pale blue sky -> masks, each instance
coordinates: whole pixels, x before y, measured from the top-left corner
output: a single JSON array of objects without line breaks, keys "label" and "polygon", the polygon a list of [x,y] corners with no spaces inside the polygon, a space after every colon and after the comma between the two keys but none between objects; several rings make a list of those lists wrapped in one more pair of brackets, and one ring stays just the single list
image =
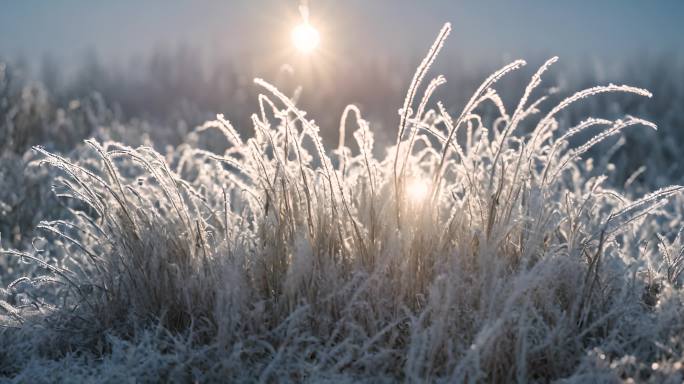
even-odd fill
[{"label": "pale blue sky", "polygon": [[[684,54],[684,1],[674,0],[646,1],[627,0],[523,1],[412,1],[366,0],[330,1],[310,0],[312,17],[326,28],[324,42],[336,55],[355,58],[379,51],[390,54],[401,53],[408,57],[422,55],[443,22],[450,21],[454,26],[448,52],[477,59],[559,54],[565,59],[582,56],[609,59],[666,53]],[[0,0],[0,56],[11,59],[21,55],[32,65],[37,65],[45,53],[49,53],[66,67],[78,62],[88,49],[94,50],[105,62],[124,63],[160,48],[173,49],[179,46],[192,47],[208,56],[260,58],[286,44],[287,30],[296,16],[298,1],[270,0],[261,1],[157,0],[136,1],[132,0],[102,1],[76,0]]]}]

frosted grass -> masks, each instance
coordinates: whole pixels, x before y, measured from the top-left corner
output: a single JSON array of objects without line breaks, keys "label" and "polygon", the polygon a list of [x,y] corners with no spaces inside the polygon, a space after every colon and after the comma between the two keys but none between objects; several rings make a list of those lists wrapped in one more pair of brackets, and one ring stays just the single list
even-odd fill
[{"label": "frosted grass", "polygon": [[[71,215],[67,220],[42,221],[38,227],[45,239],[24,250],[1,250],[2,255],[33,264],[35,272],[19,278],[0,291],[1,345],[0,374],[15,381],[115,380],[166,381],[354,381],[459,382],[668,380],[682,380],[682,238],[662,221],[681,225],[681,217],[665,203],[680,200],[681,186],[670,186],[634,199],[604,185],[604,175],[593,175],[592,161],[580,159],[591,147],[633,125],[655,128],[649,121],[629,116],[620,120],[589,118],[572,127],[555,118],[559,112],[582,100],[608,92],[650,97],[648,90],[611,84],[579,91],[550,108],[533,95],[557,57],[547,61],[535,72],[511,115],[494,88],[499,79],[526,64],[518,59],[487,78],[455,118],[443,103],[429,101],[446,78],[435,76],[419,98],[419,88],[451,29],[445,24],[412,80],[400,112],[397,142],[377,158],[373,131],[357,107],[349,106],[341,116],[337,149],[328,152],[319,134],[320,128],[286,95],[262,78],[254,81],[265,93],[258,96],[259,112],[252,115],[254,134],[245,138],[221,115],[195,129],[194,136],[216,128],[230,145],[220,154],[185,143],[163,155],[146,146],[134,148],[115,142],[86,141],[78,160],[37,147],[41,164],[61,172],[53,188]],[[568,139],[586,130],[599,128],[591,139],[571,147]],[[428,185],[428,195],[406,193],[406,188],[417,181]],[[499,114],[492,120],[480,115],[489,102]],[[353,143],[347,146],[349,122],[354,122]]]}]

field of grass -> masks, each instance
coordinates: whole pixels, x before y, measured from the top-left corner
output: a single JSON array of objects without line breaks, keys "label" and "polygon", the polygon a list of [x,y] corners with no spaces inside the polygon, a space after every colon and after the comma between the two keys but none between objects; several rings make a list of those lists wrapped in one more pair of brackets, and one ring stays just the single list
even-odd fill
[{"label": "field of grass", "polygon": [[[649,140],[675,154],[678,140],[654,140],[656,125],[636,115],[612,119],[566,114],[577,104],[590,103],[586,109],[601,115],[592,99],[616,96],[627,104],[653,97],[648,90],[625,85],[592,86],[560,97],[544,92],[543,80],[558,59],[554,57],[525,75],[526,83],[504,93],[517,95],[513,103],[504,103],[498,81],[527,68],[521,59],[500,68],[476,87],[460,112],[435,99],[446,78],[427,76],[451,29],[445,24],[411,81],[397,117],[396,140],[379,149],[372,126],[357,107],[347,106],[340,117],[337,145],[325,145],[319,127],[299,105],[298,93],[288,96],[266,80],[257,78],[251,86],[259,91],[249,129],[237,129],[223,115],[179,134],[180,142],[162,148],[139,135],[152,128],[138,120],[123,124],[94,97],[60,110],[37,87],[15,96],[2,80],[0,168],[0,379],[12,382],[536,382],[681,382],[684,378],[684,284],[683,187],[669,184],[678,179],[677,164],[665,170],[666,155],[643,160],[649,168],[624,173],[639,159],[629,154],[648,153]],[[72,147],[59,132],[93,138]],[[639,138],[614,158],[629,136]],[[670,125],[684,114],[674,112]]]}]

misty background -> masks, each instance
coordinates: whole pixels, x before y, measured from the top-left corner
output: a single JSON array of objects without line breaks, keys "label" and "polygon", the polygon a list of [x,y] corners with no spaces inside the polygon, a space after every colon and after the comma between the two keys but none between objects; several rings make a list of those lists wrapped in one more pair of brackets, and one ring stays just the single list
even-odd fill
[{"label": "misty background", "polygon": [[[655,119],[666,129],[682,125],[677,114],[668,121],[667,111],[681,104],[684,79],[682,68],[684,2],[673,0],[651,1],[592,1],[552,2],[537,0],[509,1],[308,1],[312,24],[321,31],[321,47],[312,57],[294,51],[289,32],[301,20],[298,1],[198,1],[170,0],[98,2],[81,0],[47,1],[0,1],[0,55],[8,94],[45,100],[47,120],[53,120],[59,110],[72,111],[78,105],[96,105],[98,118],[86,121],[77,134],[65,140],[52,123],[42,128],[44,137],[27,138],[17,151],[45,141],[62,141],[65,149],[93,133],[98,126],[124,122],[134,134],[112,138],[137,144],[137,126],[150,136],[156,147],[179,143],[192,127],[223,112],[242,132],[251,132],[250,115],[257,111],[256,96],[259,91],[251,80],[261,76],[291,95],[299,85],[303,86],[299,105],[320,124],[327,144],[334,146],[340,114],[347,103],[357,104],[383,141],[394,139],[398,110],[413,72],[444,22],[451,22],[454,29],[431,73],[444,73],[449,83],[435,94],[453,111],[458,110],[487,75],[514,59],[525,58],[529,66],[502,81],[498,88],[505,101],[517,99],[531,73],[548,58],[557,54],[561,60],[546,78],[546,87],[558,86],[560,97],[592,84],[627,83],[652,90],[656,100],[630,104],[630,99],[617,101],[632,108],[628,112]],[[591,108],[611,111],[600,101]],[[576,109],[567,113],[581,115],[587,111]]]}]

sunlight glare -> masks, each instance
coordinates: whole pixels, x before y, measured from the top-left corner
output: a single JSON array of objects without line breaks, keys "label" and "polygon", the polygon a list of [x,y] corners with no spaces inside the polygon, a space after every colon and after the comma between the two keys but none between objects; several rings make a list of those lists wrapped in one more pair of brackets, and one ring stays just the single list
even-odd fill
[{"label": "sunlight glare", "polygon": [[416,203],[422,202],[426,198],[429,193],[428,181],[420,179],[413,179],[407,184],[406,189],[408,199]]},{"label": "sunlight glare", "polygon": [[320,40],[320,36],[318,31],[312,26],[308,22],[304,22],[304,23],[297,25],[292,31],[291,35],[294,46],[301,52],[307,54],[312,52],[316,49],[319,44]]}]

